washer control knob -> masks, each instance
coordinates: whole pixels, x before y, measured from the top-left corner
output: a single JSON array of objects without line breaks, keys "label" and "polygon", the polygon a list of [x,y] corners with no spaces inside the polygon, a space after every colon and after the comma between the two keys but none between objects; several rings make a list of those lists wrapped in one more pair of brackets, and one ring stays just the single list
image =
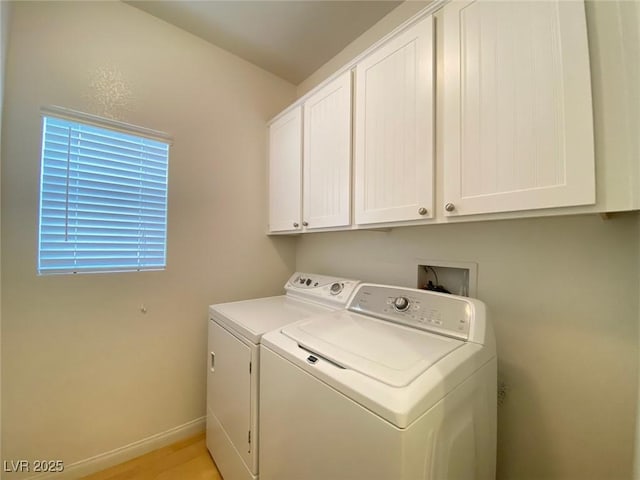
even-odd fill
[{"label": "washer control knob", "polygon": [[337,295],[342,292],[343,288],[344,288],[343,284],[339,283],[340,282],[336,282],[332,284],[330,288],[330,294],[333,295]]},{"label": "washer control knob", "polygon": [[393,306],[396,311],[401,312],[407,311],[410,305],[410,304],[409,300],[405,297],[398,297],[393,300]]}]

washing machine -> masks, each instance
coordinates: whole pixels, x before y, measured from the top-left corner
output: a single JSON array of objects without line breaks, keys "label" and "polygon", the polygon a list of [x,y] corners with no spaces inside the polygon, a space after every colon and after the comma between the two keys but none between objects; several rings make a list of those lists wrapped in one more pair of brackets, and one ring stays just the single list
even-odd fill
[{"label": "washing machine", "polygon": [[206,444],[224,480],[246,480],[258,478],[258,416],[260,367],[259,344],[264,333],[313,315],[323,314],[340,309],[344,309],[358,282],[354,280],[297,272],[286,282],[284,295],[213,305],[209,307]]},{"label": "washing machine", "polygon": [[261,480],[412,480],[495,479],[496,435],[496,356],[494,335],[483,303],[475,299],[406,288],[360,283],[346,309],[317,315],[283,327],[264,335],[261,346],[260,413],[260,458]]}]

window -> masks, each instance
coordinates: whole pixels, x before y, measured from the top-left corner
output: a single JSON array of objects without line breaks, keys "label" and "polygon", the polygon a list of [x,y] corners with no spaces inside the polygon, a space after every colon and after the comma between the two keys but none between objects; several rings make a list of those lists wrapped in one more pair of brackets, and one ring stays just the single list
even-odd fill
[{"label": "window", "polygon": [[121,123],[56,108],[43,110],[43,131],[40,200],[38,266],[38,274],[152,270],[164,269],[166,264],[167,194],[169,139],[163,134]]}]

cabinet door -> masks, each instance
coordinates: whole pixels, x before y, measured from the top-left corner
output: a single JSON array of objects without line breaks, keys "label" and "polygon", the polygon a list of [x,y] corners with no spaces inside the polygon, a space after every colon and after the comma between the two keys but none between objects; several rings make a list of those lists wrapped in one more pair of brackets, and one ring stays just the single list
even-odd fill
[{"label": "cabinet door", "polygon": [[429,16],[384,44],[356,66],[355,139],[355,223],[360,224],[414,220],[432,217],[433,207],[433,87],[434,65],[433,18]]},{"label": "cabinet door", "polygon": [[351,143],[351,72],[348,71],[312,95],[304,104],[303,218],[306,229],[342,226],[350,225]]},{"label": "cabinet door", "polygon": [[301,107],[296,107],[279,118],[269,126],[269,231],[273,232],[301,230],[301,197],[302,139],[302,118]]},{"label": "cabinet door", "polygon": [[444,108],[444,206],[448,215],[512,211],[595,203],[593,127],[589,62],[584,5],[581,1],[532,1],[502,2],[478,0],[450,3],[443,9],[444,31]]},{"label": "cabinet door", "polygon": [[208,346],[210,353],[210,362],[207,383],[207,403],[210,408],[249,470],[255,472],[256,453],[251,447],[249,433],[251,426],[251,374],[249,365],[251,361],[251,348],[245,344],[214,321],[209,319]]}]

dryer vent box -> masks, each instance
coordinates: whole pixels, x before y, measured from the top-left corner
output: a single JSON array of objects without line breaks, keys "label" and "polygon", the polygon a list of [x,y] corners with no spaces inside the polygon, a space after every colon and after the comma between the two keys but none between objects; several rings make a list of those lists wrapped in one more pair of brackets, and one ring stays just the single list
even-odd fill
[{"label": "dryer vent box", "polygon": [[476,297],[477,283],[477,264],[469,262],[455,262],[435,260],[419,260],[417,270],[417,288],[430,290],[441,291],[445,290],[452,294],[470,297]]}]

